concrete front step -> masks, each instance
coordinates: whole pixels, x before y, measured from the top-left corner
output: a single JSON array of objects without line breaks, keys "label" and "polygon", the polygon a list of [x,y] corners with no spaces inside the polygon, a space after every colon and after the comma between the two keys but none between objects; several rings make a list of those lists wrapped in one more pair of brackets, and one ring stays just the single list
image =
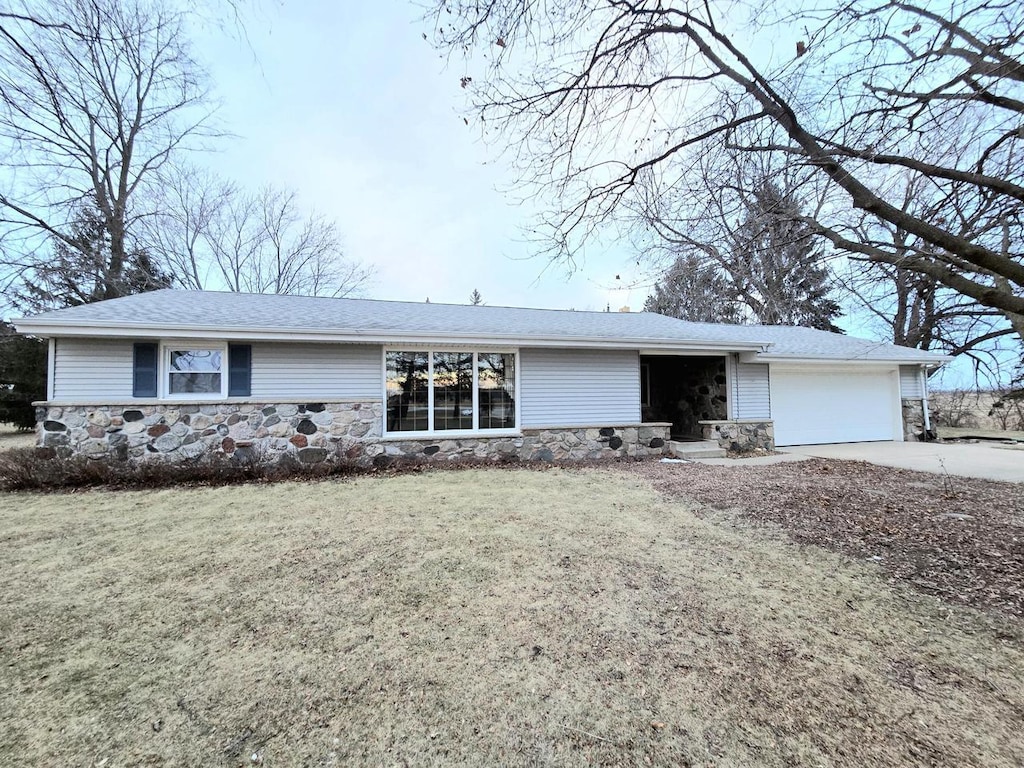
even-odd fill
[{"label": "concrete front step", "polygon": [[718,442],[713,440],[697,441],[678,441],[668,440],[667,445],[667,452],[670,457],[686,459],[711,458],[723,458],[727,456],[726,451],[719,446]]}]

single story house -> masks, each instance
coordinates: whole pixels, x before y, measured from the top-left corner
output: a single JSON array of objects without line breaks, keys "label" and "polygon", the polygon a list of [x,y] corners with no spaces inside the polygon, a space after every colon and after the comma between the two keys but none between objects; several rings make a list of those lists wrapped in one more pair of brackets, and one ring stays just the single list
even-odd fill
[{"label": "single story house", "polygon": [[162,290],[16,319],[19,332],[49,339],[48,400],[39,404],[39,442],[62,455],[187,458],[209,451],[268,457],[288,453],[305,463],[343,459],[368,462],[379,456],[510,456],[539,459],[661,455],[670,440],[713,439],[734,450],[817,443],[901,440],[927,422],[925,371],[950,359],[942,355],[800,327],[746,326],[687,322],[651,313],[571,311],[173,290]]}]

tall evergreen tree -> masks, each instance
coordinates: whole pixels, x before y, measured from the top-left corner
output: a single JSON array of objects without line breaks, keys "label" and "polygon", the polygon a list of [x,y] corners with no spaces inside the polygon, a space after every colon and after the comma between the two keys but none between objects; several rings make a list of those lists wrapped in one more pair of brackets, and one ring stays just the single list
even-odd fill
[{"label": "tall evergreen tree", "polygon": [[831,322],[840,314],[840,306],[831,296],[831,279],[812,231],[801,219],[800,206],[794,195],[768,179],[760,179],[745,199],[742,219],[736,224],[721,222],[724,230],[720,243],[700,243],[691,239],[686,253],[678,257],[645,304],[645,309],[689,320],[780,325],[801,325],[829,331],[842,332]]},{"label": "tall evergreen tree", "polygon": [[830,276],[823,262],[823,254],[808,224],[801,220],[800,204],[791,193],[767,178],[757,184],[747,202],[744,217],[732,236],[731,249],[723,266],[728,273],[739,299],[748,307],[754,322],[775,325],[798,325],[836,332],[841,332],[832,322],[840,313],[840,306],[831,296]]},{"label": "tall evergreen tree", "polygon": [[[102,218],[93,208],[85,207],[80,209],[67,237],[54,240],[53,254],[49,261],[36,265],[33,279],[24,281],[12,299],[23,311],[34,312],[66,307],[168,287],[172,284],[172,278],[157,267],[143,249],[130,249],[116,274],[110,271],[110,237]],[[0,325],[0,422],[10,422],[20,429],[31,429],[35,422],[35,412],[31,402],[46,398],[47,346],[45,342],[17,334],[12,325],[5,322]]]},{"label": "tall evergreen tree", "polygon": [[717,264],[703,260],[695,253],[689,252],[678,257],[662,278],[654,287],[654,292],[645,300],[644,311],[653,312],[685,320],[701,322],[738,323],[742,321],[735,292],[727,276]]},{"label": "tall evergreen tree", "polygon": [[8,423],[20,430],[28,431],[35,426],[35,410],[31,403],[46,398],[46,374],[47,346],[44,341],[23,336],[17,333],[9,323],[0,322],[0,423]]},{"label": "tall evergreen tree", "polygon": [[49,261],[36,267],[32,281],[26,280],[14,298],[15,302],[28,311],[40,311],[77,305],[169,287],[173,282],[171,276],[164,273],[152,260],[146,251],[138,248],[130,249],[125,253],[122,266],[115,275],[110,269],[110,239],[101,216],[92,207],[82,207],[70,228],[70,234],[66,239],[54,240],[53,255]]}]

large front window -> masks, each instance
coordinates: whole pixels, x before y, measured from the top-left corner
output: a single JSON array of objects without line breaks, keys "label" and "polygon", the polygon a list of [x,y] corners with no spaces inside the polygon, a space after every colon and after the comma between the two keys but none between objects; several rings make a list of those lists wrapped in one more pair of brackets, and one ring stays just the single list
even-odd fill
[{"label": "large front window", "polygon": [[168,355],[167,376],[167,392],[170,396],[209,394],[220,395],[222,391],[224,349],[214,348],[209,349],[193,348],[188,349],[171,348],[166,351]]},{"label": "large front window", "polygon": [[436,351],[387,351],[386,356],[387,432],[418,432],[506,430],[515,429],[515,354],[505,352]]}]

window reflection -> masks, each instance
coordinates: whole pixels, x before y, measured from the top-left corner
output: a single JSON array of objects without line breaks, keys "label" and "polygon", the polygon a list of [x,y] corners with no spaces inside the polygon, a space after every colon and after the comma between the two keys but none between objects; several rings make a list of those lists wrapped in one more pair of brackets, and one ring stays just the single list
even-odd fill
[{"label": "window reflection", "polygon": [[386,428],[388,432],[435,432],[511,429],[515,428],[515,357],[514,353],[457,351],[387,351],[386,356],[386,382],[387,404]]},{"label": "window reflection", "polygon": [[435,352],[433,358],[434,416],[433,430],[470,430],[474,428],[473,389],[473,353]]},{"label": "window reflection", "polygon": [[428,431],[428,352],[388,352],[386,358],[387,427],[388,431]]},{"label": "window reflection", "polygon": [[193,349],[189,350],[169,350],[168,394],[219,394],[221,390],[222,351],[207,349]]},{"label": "window reflection", "polygon": [[515,428],[515,415],[514,388],[515,384],[514,355],[503,353],[478,353],[478,399],[480,414],[480,429]]}]

